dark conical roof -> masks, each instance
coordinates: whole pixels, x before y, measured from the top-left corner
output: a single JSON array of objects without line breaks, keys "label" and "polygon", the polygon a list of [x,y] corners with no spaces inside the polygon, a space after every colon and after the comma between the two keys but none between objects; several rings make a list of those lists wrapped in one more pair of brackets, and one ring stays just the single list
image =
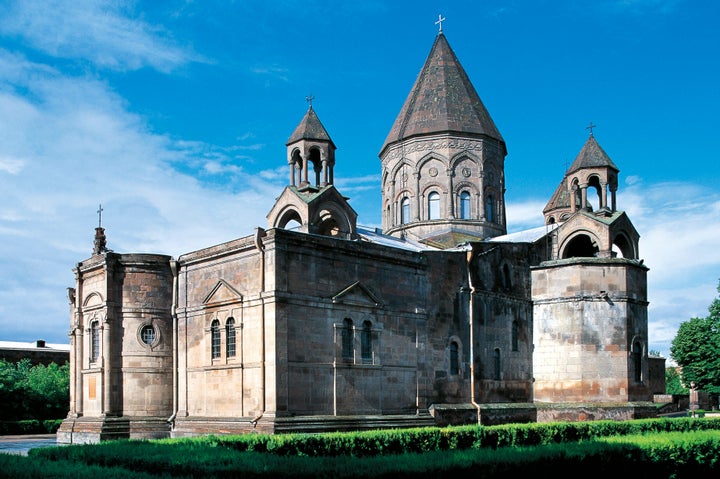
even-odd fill
[{"label": "dark conical roof", "polygon": [[605,167],[609,167],[619,172],[618,168],[613,162],[597,142],[592,134],[591,134],[576,158],[571,165],[566,174],[569,175],[580,169],[586,168]]},{"label": "dark conical roof", "polygon": [[454,132],[475,135],[484,135],[500,141],[504,146],[504,141],[462,66],[442,33],[436,38],[428,57],[413,86],[383,145],[383,149],[390,144],[417,135],[445,132]]},{"label": "dark conical roof", "polygon": [[311,105],[303,118],[287,141],[285,146],[287,146],[300,140],[317,140],[330,142],[335,148],[335,146],[326,130],[315,113]]}]

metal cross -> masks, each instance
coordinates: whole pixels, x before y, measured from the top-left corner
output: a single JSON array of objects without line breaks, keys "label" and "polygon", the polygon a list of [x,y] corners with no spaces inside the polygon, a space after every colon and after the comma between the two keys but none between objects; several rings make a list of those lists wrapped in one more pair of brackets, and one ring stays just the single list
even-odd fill
[{"label": "metal cross", "polygon": [[308,102],[310,107],[312,107],[312,101],[313,101],[315,97],[311,94],[305,98],[307,102]]},{"label": "metal cross", "polygon": [[434,23],[437,25],[439,25],[439,33],[442,33],[442,22],[446,20],[440,13],[438,16],[438,20]]},{"label": "metal cross", "polygon": [[97,212],[99,216],[99,227],[102,227],[102,213],[103,209],[101,203]]},{"label": "metal cross", "polygon": [[590,136],[593,136],[593,128],[597,127],[597,125],[594,125],[591,121],[588,127],[585,128],[590,130]]}]

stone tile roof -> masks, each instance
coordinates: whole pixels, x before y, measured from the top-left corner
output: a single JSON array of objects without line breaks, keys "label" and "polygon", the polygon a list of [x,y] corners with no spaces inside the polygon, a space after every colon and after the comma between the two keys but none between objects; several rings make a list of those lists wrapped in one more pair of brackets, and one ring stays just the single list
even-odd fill
[{"label": "stone tile roof", "polygon": [[504,145],[504,141],[502,137],[459,61],[442,33],[439,33],[433,45],[431,51],[385,141],[383,150],[390,144],[416,135],[451,132],[490,137],[499,141]]},{"label": "stone tile roof", "polygon": [[620,171],[597,142],[592,134],[591,134],[583,147],[569,169],[566,176],[568,176],[578,170],[583,168],[606,167],[612,168],[616,171]]},{"label": "stone tile roof", "polygon": [[326,130],[322,124],[311,105],[303,118],[287,141],[285,146],[287,146],[300,140],[317,140],[330,142],[335,148],[335,146]]}]

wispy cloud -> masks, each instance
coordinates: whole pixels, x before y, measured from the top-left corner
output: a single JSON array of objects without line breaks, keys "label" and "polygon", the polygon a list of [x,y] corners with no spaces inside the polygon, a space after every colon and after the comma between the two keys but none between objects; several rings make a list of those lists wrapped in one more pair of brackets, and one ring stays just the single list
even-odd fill
[{"label": "wispy cloud", "polygon": [[97,0],[20,0],[9,2],[0,11],[0,30],[6,35],[19,37],[33,47],[57,58],[88,61],[100,67],[118,70],[133,70],[148,67],[164,72],[169,72],[189,62],[204,60],[187,46],[180,46],[164,28],[146,22],[132,10],[132,3],[108,2]]},{"label": "wispy cloud", "polygon": [[[7,337],[33,339],[38,333],[37,323],[16,320],[21,317],[43,318],[42,331],[64,332],[67,328],[67,309],[64,302],[64,288],[73,284],[72,265],[90,255],[98,203],[104,204],[103,224],[107,229],[110,249],[121,252],[155,252],[176,255],[251,233],[253,225],[265,225],[265,215],[279,188],[273,180],[245,173],[231,152],[235,147],[221,147],[190,141],[183,142],[151,132],[142,117],[127,111],[125,102],[105,83],[92,78],[62,76],[55,71],[0,50],[0,61],[15,58],[14,68],[0,71],[0,130],[4,138],[0,145],[0,188],[3,198],[0,207],[0,328]],[[202,181],[202,176],[183,172],[179,165],[194,165],[231,186],[218,187],[214,181]]]}]

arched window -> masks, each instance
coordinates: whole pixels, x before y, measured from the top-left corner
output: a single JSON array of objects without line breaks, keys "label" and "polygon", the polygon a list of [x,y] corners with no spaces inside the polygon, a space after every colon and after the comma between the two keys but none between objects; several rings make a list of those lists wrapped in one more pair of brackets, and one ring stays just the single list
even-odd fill
[{"label": "arched window", "polygon": [[353,356],[353,320],[345,317],[342,330],[342,358],[348,360],[352,360]]},{"label": "arched window", "polygon": [[495,200],[493,195],[489,194],[486,198],[485,203],[485,211],[486,221],[491,222],[495,222]]},{"label": "arched window", "polygon": [[450,343],[450,375],[459,375],[459,350],[457,342],[454,341]]},{"label": "arched window", "polygon": [[372,333],[371,329],[372,325],[370,321],[364,321],[362,330],[361,335],[361,359],[364,364],[372,364]]},{"label": "arched window", "polygon": [[471,194],[467,191],[463,191],[460,195],[460,219],[470,219],[471,211],[470,213],[471,199]]},{"label": "arched window", "polygon": [[401,207],[400,224],[407,224],[410,219],[410,201],[408,197],[403,197],[401,201]]},{"label": "arched window", "polygon": [[634,378],[636,382],[642,382],[642,348],[640,342],[635,342],[633,346],[634,371]]},{"label": "arched window", "polygon": [[91,329],[91,341],[90,362],[96,362],[99,358],[100,347],[99,328],[99,321],[92,321],[90,329]]},{"label": "arched window", "polygon": [[146,325],[142,327],[140,333],[141,341],[145,344],[150,346],[154,343],[156,335],[155,328],[151,325]]},{"label": "arched window", "polygon": [[502,279],[502,288],[507,291],[508,290],[512,289],[512,283],[511,278],[510,269],[507,263],[503,265],[501,277]]},{"label": "arched window", "polygon": [[519,349],[519,325],[517,321],[513,321],[512,326],[511,339],[512,347],[512,351],[518,351]]},{"label": "arched window", "polygon": [[220,346],[221,342],[220,339],[220,335],[219,320],[213,320],[211,324],[211,358],[214,359],[219,358],[221,353]]},{"label": "arched window", "polygon": [[497,348],[494,351],[494,380],[500,380],[501,378],[501,359],[500,350],[501,349]]},{"label": "arched window", "polygon": [[440,219],[440,197],[439,193],[432,191],[428,196],[428,220],[435,220]]},{"label": "arched window", "polygon": [[230,317],[226,322],[226,357],[236,357],[236,335],[235,322],[234,318]]}]

